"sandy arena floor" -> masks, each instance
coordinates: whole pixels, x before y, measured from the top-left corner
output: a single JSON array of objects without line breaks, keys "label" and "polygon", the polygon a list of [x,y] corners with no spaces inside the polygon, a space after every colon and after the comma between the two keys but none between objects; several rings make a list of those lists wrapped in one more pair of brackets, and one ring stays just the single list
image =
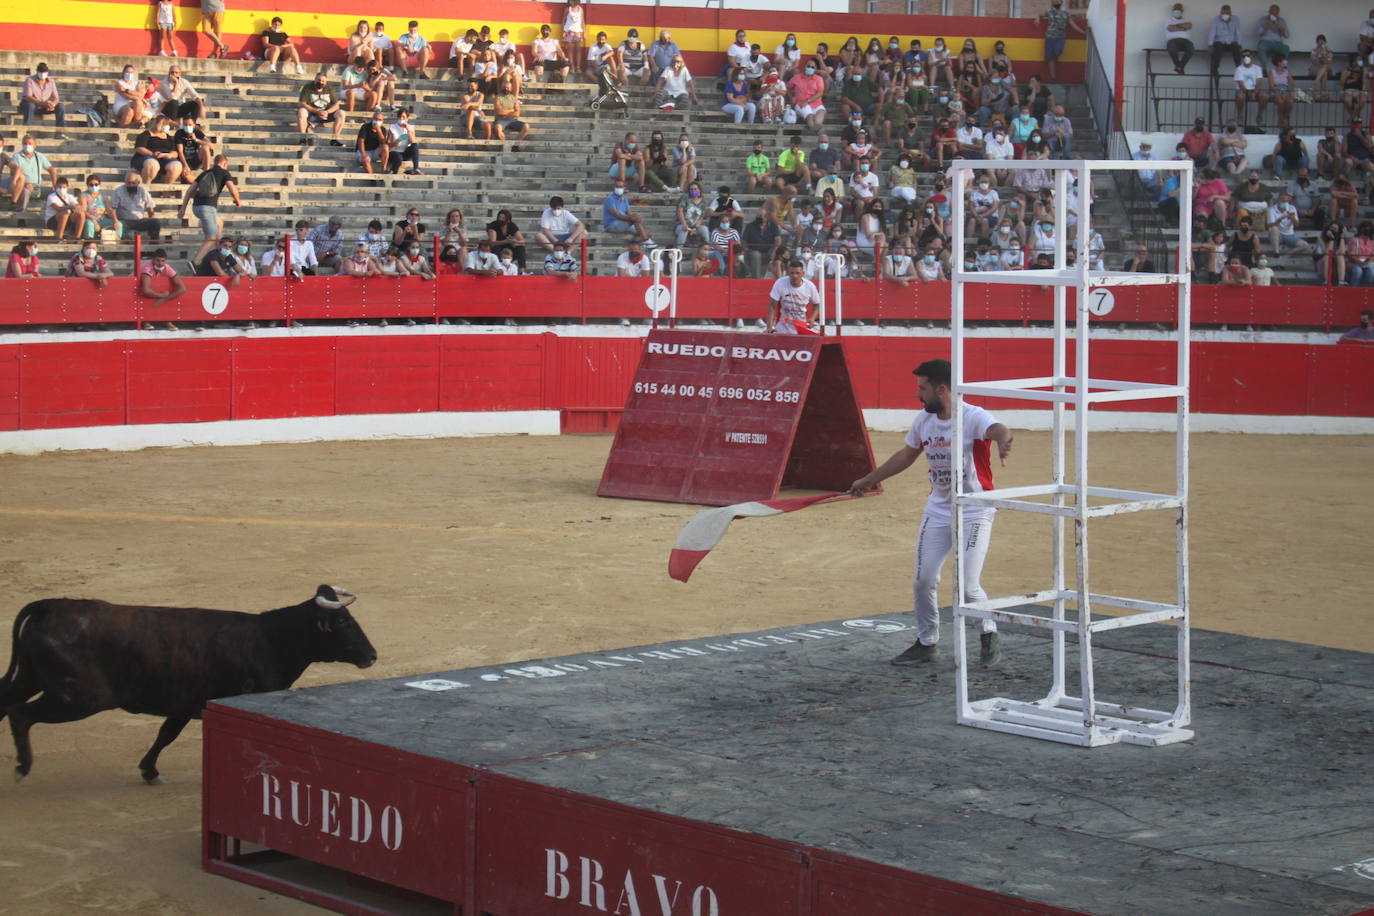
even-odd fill
[{"label": "sandy arena floor", "polygon": [[[738,523],[686,586],[666,577],[668,547],[695,507],[598,499],[593,495],[610,438],[517,438],[0,456],[0,579],[5,585],[0,633],[28,600],[57,596],[259,610],[297,603],[325,581],[360,593],[355,612],[382,656],[373,670],[315,666],[300,685],[363,677],[384,677],[908,609],[911,544],[925,491],[924,473],[896,477],[884,496],[826,506],[788,517]],[[23,783],[0,782],[0,913],[53,914],[94,911],[170,914],[320,912],[313,908],[199,871],[200,727],[194,723],[160,759],[168,786],[144,787],[134,765],[156,733],[158,720],[111,711],[79,723],[34,728],[35,770]],[[1195,626],[1374,652],[1374,617],[1363,581],[1374,500],[1368,486],[1371,438],[1198,435],[1193,440],[1192,576]],[[1162,513],[1103,520],[1092,528],[1094,591],[1168,599],[1173,591],[1172,518]],[[993,595],[1048,586],[1048,523],[1038,517],[1001,513],[983,583]],[[1094,483],[1150,489],[1172,486],[1172,437],[1154,434],[1102,434],[1094,439]],[[1048,436],[1023,432],[999,480],[1014,485],[1047,480]],[[873,444],[879,462],[900,444],[899,435],[877,434]],[[0,734],[0,764],[13,765],[6,728]]]}]

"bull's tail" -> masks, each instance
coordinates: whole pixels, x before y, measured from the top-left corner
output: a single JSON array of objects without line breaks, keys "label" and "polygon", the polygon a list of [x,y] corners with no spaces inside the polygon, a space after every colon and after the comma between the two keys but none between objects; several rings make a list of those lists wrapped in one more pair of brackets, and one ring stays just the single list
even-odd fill
[{"label": "bull's tail", "polygon": [[12,629],[11,655],[8,667],[3,677],[0,677],[0,720],[3,720],[10,705],[27,700],[29,696],[18,696],[21,677],[20,660],[22,653],[21,641],[24,630],[40,607],[41,602],[33,602],[24,607],[15,618]]}]

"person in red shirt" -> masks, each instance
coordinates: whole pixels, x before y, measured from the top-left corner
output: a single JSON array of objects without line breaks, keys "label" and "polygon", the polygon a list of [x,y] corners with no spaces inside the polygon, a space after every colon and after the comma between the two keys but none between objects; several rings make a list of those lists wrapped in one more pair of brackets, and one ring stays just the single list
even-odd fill
[{"label": "person in red shirt", "polygon": [[956,130],[950,126],[949,118],[942,118],[938,123],[937,128],[932,131],[930,146],[931,155],[936,158],[939,167],[943,169],[947,153],[951,159],[956,158],[958,143]]},{"label": "person in red shirt", "polygon": [[1183,134],[1181,142],[1187,149],[1189,154],[1197,168],[1204,168],[1215,163],[1217,152],[1215,138],[1207,129],[1205,120],[1199,117],[1195,121],[1193,128]]},{"label": "person in red shirt", "polygon": [[8,262],[6,278],[36,277],[40,276],[36,242],[29,240],[23,240],[14,246]]}]

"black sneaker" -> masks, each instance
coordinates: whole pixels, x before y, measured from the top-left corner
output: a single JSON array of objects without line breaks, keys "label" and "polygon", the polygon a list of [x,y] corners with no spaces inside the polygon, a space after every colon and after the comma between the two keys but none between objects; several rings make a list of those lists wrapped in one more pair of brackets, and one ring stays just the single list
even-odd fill
[{"label": "black sneaker", "polygon": [[924,645],[918,640],[909,648],[891,660],[891,664],[897,666],[912,666],[937,661],[939,657],[939,650],[938,645]]},{"label": "black sneaker", "polygon": [[345,145],[337,139],[330,139],[330,145],[336,147],[342,147]]},{"label": "black sneaker", "polygon": [[998,666],[1002,660],[1002,655],[1000,643],[1000,635],[996,632],[985,632],[980,635],[980,662],[983,668]]}]

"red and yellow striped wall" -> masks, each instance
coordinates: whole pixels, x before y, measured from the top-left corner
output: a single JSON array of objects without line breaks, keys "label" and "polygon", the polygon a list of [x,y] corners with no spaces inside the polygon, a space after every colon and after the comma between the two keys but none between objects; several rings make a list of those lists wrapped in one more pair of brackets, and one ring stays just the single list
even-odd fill
[{"label": "red and yellow striped wall", "polygon": [[[591,3],[587,8],[588,33],[605,30],[613,43],[618,43],[630,27],[636,27],[647,44],[663,28],[669,28],[695,74],[712,75],[720,69],[724,51],[741,27],[770,54],[791,30],[804,50],[811,51],[819,41],[828,41],[833,54],[851,34],[864,44],[874,35],[885,43],[895,34],[906,48],[911,38],[920,38],[927,49],[938,35],[957,50],[966,38],[975,38],[984,57],[998,38],[1004,41],[1021,80],[1040,70],[1043,57],[1042,28],[1032,19],[848,14],[649,7]],[[559,34],[565,5],[517,0],[495,0],[473,5],[413,0],[398,8],[368,4],[345,5],[327,0],[293,0],[287,3],[247,6],[228,0],[223,33],[235,57],[261,53],[260,34],[273,16],[282,16],[287,33],[300,39],[302,55],[308,62],[335,63],[342,60],[345,46],[359,19],[382,20],[393,38],[403,32],[409,19],[419,20],[422,35],[434,45],[438,63],[446,62],[450,43],[468,28],[488,24],[494,33],[506,27],[517,44],[528,45],[546,22]],[[11,50],[141,55],[157,53],[154,32],[156,3],[131,0],[0,0],[0,47]],[[199,0],[177,0],[177,42],[180,55],[206,57],[212,44],[201,33]],[[1082,38],[1070,38],[1060,63],[1061,81],[1081,81],[1087,46]]]}]

